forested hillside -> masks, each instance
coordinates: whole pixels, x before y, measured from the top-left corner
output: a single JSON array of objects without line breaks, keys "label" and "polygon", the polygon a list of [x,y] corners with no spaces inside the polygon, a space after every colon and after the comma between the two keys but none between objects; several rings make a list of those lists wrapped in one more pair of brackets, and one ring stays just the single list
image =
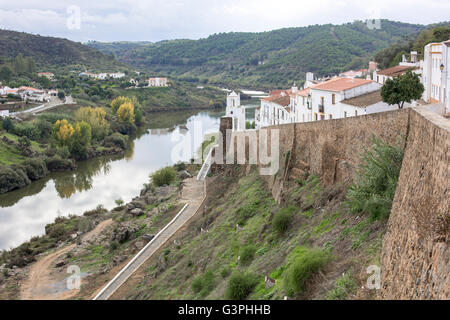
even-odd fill
[{"label": "forested hillside", "polygon": [[347,69],[364,67],[376,52],[409,35],[419,33],[425,26],[382,20],[380,29],[369,29],[365,23],[361,21],[339,25],[332,24],[293,28],[288,28],[258,33],[225,33],[215,34],[201,40],[175,40],[152,43],[107,43],[91,42],[89,45],[102,51],[115,54],[119,60],[155,73],[181,77],[195,81],[208,79],[210,83],[223,84],[237,84],[251,87],[262,86],[286,86],[295,80],[300,81],[304,79],[304,73],[310,71],[323,76],[337,73]]},{"label": "forested hillside", "polygon": [[423,59],[423,51],[426,44],[433,42],[441,42],[450,39],[450,21],[429,26],[419,34],[412,34],[405,39],[403,39],[380,51],[375,56],[375,61],[379,63],[379,67],[382,69],[395,66],[402,60],[402,55],[409,55],[411,51],[418,51],[418,59]]},{"label": "forested hillside", "polygon": [[24,58],[32,58],[38,68],[55,69],[60,69],[67,66],[77,66],[81,69],[85,68],[90,69],[106,69],[111,68],[115,70],[120,67],[124,67],[124,65],[115,60],[114,56],[105,54],[95,49],[80,43],[61,38],[47,37],[20,32],[5,30],[0,30],[0,64],[11,59],[16,57],[21,54]]}]

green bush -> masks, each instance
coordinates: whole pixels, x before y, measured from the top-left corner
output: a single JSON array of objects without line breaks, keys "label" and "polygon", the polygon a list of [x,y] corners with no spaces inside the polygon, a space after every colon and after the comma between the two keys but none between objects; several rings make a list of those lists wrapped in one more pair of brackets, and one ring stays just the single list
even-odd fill
[{"label": "green bush", "polygon": [[293,253],[292,260],[284,274],[283,282],[284,288],[288,295],[293,295],[301,292],[304,290],[306,281],[313,275],[323,268],[327,264],[331,258],[329,252],[319,249],[314,249],[303,247],[297,247]]},{"label": "green bush", "polygon": [[4,118],[2,121],[2,127],[4,131],[10,132],[14,130],[14,124],[10,118],[8,117],[9,118]]},{"label": "green bush", "polygon": [[34,124],[29,122],[25,122],[25,123],[16,124],[12,130],[10,131],[13,133],[21,137],[26,137],[32,140],[36,140],[40,137],[40,133],[39,131]]},{"label": "green bush", "polygon": [[210,270],[206,271],[203,275],[196,277],[193,281],[191,285],[191,289],[202,297],[206,296],[206,295],[214,289],[215,283],[215,278],[214,273]]},{"label": "green bush", "polygon": [[22,162],[21,165],[24,169],[29,179],[33,181],[36,180],[40,179],[46,176],[48,173],[47,167],[45,161],[42,159],[37,158],[33,159],[28,159]]},{"label": "green bush", "polygon": [[242,300],[246,298],[252,291],[257,284],[259,279],[255,275],[250,273],[234,272],[230,278],[228,284],[225,295],[227,299]]},{"label": "green bush", "polygon": [[0,193],[5,193],[12,190],[23,187],[31,183],[31,182],[24,170],[18,166],[12,166],[8,167],[4,166],[0,166]]},{"label": "green bush", "polygon": [[170,185],[171,184],[175,181],[176,176],[176,172],[174,168],[172,167],[166,167],[161,169],[160,169],[153,173],[151,176],[152,183],[156,186]]},{"label": "green bush", "polygon": [[273,224],[273,228],[278,234],[282,234],[287,231],[290,225],[293,218],[293,213],[296,209],[297,208],[293,206],[289,206],[291,207],[280,209],[274,216],[272,224]]},{"label": "green bush", "polygon": [[116,132],[111,135],[105,138],[104,143],[105,146],[108,147],[118,147],[122,149],[126,149],[128,142],[128,137],[127,135],[123,135],[117,132]]},{"label": "green bush", "polygon": [[330,300],[342,300],[348,297],[349,294],[353,294],[356,292],[357,288],[352,272],[348,272],[336,280],[334,287],[334,288],[329,291],[327,295],[327,299]]},{"label": "green bush", "polygon": [[400,141],[397,145],[390,145],[376,138],[372,138],[374,145],[371,150],[365,149],[362,158],[362,163],[356,177],[355,182],[349,189],[347,193],[347,197],[351,212],[355,213],[362,212],[368,212],[373,219],[386,218],[389,216],[398,181],[404,153],[404,142]]},{"label": "green bush", "polygon": [[254,257],[256,250],[255,246],[251,245],[247,245],[243,247],[242,247],[240,251],[240,264],[244,266],[245,266],[249,265],[252,261]]},{"label": "green bush", "polygon": [[46,163],[47,167],[50,172],[71,170],[75,168],[76,167],[73,161],[69,159],[62,159],[60,156],[56,155],[54,156],[46,159]]},{"label": "green bush", "polygon": [[223,278],[225,279],[226,278],[230,275],[231,271],[229,267],[224,267],[221,271],[220,273],[222,277]]}]

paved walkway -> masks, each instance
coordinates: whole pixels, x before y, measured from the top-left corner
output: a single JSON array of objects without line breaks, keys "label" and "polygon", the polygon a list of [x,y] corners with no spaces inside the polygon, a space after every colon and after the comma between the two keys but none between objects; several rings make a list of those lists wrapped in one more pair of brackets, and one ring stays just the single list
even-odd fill
[{"label": "paved walkway", "polygon": [[193,217],[200,207],[205,197],[204,190],[204,181],[199,181],[194,177],[186,180],[182,190],[182,202],[186,203],[184,210],[180,211],[174,219],[167,225],[119,272],[100,292],[93,300],[107,300],[120,287],[151,257],[183,226]]}]

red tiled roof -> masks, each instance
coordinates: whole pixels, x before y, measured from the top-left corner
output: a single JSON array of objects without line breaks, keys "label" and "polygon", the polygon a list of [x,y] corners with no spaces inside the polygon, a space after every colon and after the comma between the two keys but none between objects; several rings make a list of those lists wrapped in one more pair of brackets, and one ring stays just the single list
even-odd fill
[{"label": "red tiled roof", "polygon": [[301,90],[296,93],[296,95],[304,96],[308,96],[308,95],[310,92],[311,87],[308,87],[308,88]]},{"label": "red tiled roof", "polygon": [[337,77],[322,83],[313,86],[311,89],[323,90],[328,91],[342,91],[350,89],[373,82],[372,80],[360,79],[347,78],[343,78]]},{"label": "red tiled roof", "polygon": [[376,73],[379,75],[382,75],[395,77],[403,74],[408,70],[413,68],[409,66],[402,66],[398,65],[400,66],[396,66],[382,70]]}]

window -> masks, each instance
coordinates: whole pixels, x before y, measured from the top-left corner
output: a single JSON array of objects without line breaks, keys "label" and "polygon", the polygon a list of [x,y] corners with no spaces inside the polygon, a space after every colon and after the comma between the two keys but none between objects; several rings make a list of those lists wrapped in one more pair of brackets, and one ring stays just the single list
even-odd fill
[{"label": "window", "polygon": [[329,119],[333,119],[333,118],[332,114],[329,114]]},{"label": "window", "polygon": [[344,112],[344,118],[348,117],[347,116],[347,112],[345,110]]},{"label": "window", "polygon": [[356,109],[355,112],[355,116],[359,115],[358,114]]},{"label": "window", "polygon": [[314,114],[315,116],[314,120],[317,121],[318,119],[318,114],[316,113]]},{"label": "window", "polygon": [[332,94],[332,103],[334,106],[335,102],[335,94]]}]

